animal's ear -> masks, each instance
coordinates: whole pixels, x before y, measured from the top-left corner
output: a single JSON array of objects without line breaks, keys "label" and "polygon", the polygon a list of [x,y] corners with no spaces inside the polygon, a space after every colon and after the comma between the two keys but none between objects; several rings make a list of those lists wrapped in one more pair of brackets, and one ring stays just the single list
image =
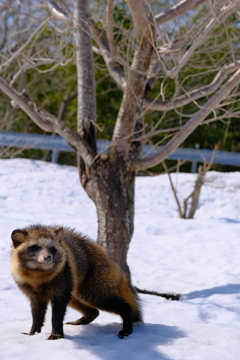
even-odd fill
[{"label": "animal's ear", "polygon": [[62,226],[58,226],[53,229],[53,230],[59,242],[61,242],[61,236],[63,231],[63,227]]},{"label": "animal's ear", "polygon": [[12,240],[13,244],[14,247],[16,248],[20,245],[25,241],[28,234],[28,232],[24,230],[17,229],[13,231],[11,235]]}]

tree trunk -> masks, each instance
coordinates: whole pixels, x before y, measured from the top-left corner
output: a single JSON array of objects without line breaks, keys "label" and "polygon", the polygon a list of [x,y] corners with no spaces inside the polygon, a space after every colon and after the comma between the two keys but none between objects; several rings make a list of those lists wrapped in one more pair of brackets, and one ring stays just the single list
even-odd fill
[{"label": "tree trunk", "polygon": [[199,199],[202,186],[204,183],[204,181],[207,170],[205,169],[201,166],[199,166],[197,179],[195,183],[194,189],[191,195],[192,200],[190,209],[188,215],[187,219],[193,219],[194,216],[199,202]]},{"label": "tree trunk", "polygon": [[126,260],[130,242],[133,234],[134,202],[134,194],[135,172],[128,172],[126,168],[126,162],[121,158],[110,159],[108,155],[102,154],[94,162],[89,170],[81,168],[80,176],[82,185],[89,196],[96,205],[98,220],[98,236],[97,243],[107,249],[110,258],[117,262],[125,272],[130,280],[130,271]]}]

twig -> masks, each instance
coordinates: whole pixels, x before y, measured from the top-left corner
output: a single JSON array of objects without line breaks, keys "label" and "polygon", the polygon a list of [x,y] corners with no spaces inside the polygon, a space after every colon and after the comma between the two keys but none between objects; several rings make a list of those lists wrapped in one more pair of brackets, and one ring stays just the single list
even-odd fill
[{"label": "twig", "polygon": [[227,97],[234,88],[234,87],[238,85],[240,81],[240,68],[226,82],[211,98],[205,105],[205,106],[196,113],[193,116],[182,128],[168,143],[165,147],[156,154],[150,157],[140,160],[135,160],[130,167],[130,171],[136,171],[145,169],[157,165],[170,155],[188,136],[215,108]]},{"label": "twig", "polygon": [[153,291],[143,290],[136,287],[135,288],[138,293],[145,294],[147,294],[157,296],[163,297],[167,299],[167,300],[178,301],[180,300],[180,296],[181,296],[180,294],[170,293],[160,293]]},{"label": "twig", "polygon": [[177,194],[177,192],[173,184],[171,176],[168,168],[164,160],[162,163],[165,170],[168,175],[170,183],[177,205],[180,218],[184,218],[184,214],[183,214],[179,200]]}]

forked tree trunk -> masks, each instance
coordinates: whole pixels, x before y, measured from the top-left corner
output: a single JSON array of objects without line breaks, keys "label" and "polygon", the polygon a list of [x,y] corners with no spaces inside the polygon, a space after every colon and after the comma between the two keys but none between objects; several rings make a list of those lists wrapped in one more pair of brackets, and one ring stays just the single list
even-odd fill
[{"label": "forked tree trunk", "polygon": [[100,155],[98,159],[94,162],[92,167],[88,169],[80,165],[80,176],[82,185],[89,196],[96,205],[98,221],[98,237],[97,242],[107,249],[110,258],[116,261],[126,273],[130,280],[130,272],[127,263],[127,254],[133,233],[134,223],[133,225],[134,215],[134,194],[135,172],[127,172],[124,160],[120,158],[116,158],[112,160],[106,155]]},{"label": "forked tree trunk", "polygon": [[[78,133],[88,149],[93,161],[86,161],[80,154],[79,161],[79,170],[81,182],[83,187],[96,206],[98,219],[98,243],[107,249],[110,258],[116,261],[126,273],[130,280],[130,273],[127,263],[127,253],[133,233],[134,199],[134,190],[135,170],[131,172],[128,171],[130,160],[134,159],[141,148],[137,141],[133,143],[129,141],[129,136],[134,137],[134,133],[138,128],[137,124],[140,120],[142,109],[142,103],[148,77],[148,70],[153,50],[153,27],[144,4],[135,0],[129,0],[129,6],[135,22],[135,40],[138,45],[135,51],[132,64],[128,75],[125,79],[126,87],[124,91],[123,100],[118,115],[110,149],[108,155],[101,154],[97,155],[95,130],[96,118],[96,103],[95,90],[94,67],[92,51],[92,41],[88,15],[89,7],[88,0],[74,0],[75,7],[73,19],[76,45],[76,59],[78,79]],[[96,31],[97,27],[92,25],[92,29],[96,43],[100,42],[100,48],[102,38],[101,31]]]}]

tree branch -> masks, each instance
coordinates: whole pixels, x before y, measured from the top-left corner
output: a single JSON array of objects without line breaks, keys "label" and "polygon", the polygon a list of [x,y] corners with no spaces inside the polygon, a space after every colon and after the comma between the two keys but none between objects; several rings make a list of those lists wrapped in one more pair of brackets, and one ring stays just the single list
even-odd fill
[{"label": "tree branch", "polygon": [[117,52],[114,40],[113,25],[113,18],[114,4],[114,0],[108,0],[108,3],[106,17],[106,29],[107,37],[109,45],[111,56],[114,58],[116,56]]},{"label": "tree branch", "polygon": [[66,95],[60,105],[58,112],[58,119],[62,121],[64,117],[64,115],[69,104],[73,99],[77,97],[77,91],[76,91],[71,95]]},{"label": "tree branch", "polygon": [[135,29],[137,37],[140,39],[144,36],[144,37],[148,37],[150,39],[152,36],[152,23],[149,21],[148,16],[144,2],[145,1],[139,0],[128,0],[128,2],[132,16]]},{"label": "tree branch", "polygon": [[106,36],[105,36],[103,31],[99,29],[95,23],[91,20],[90,21],[90,25],[92,34],[94,39],[98,45],[100,49],[100,51],[104,59],[106,65],[110,74],[116,83],[123,92],[124,88],[125,90],[126,84],[125,76],[120,67],[117,63],[114,57],[111,56],[109,45]]},{"label": "tree branch", "polygon": [[183,0],[178,3],[178,4],[167,10],[155,16],[155,19],[158,25],[160,25],[172,20],[178,17],[182,16],[187,12],[195,9],[207,2],[209,0]]},{"label": "tree branch", "polygon": [[112,141],[112,149],[114,148],[118,151],[122,151],[123,154],[127,154],[130,146],[129,134],[133,134],[136,122],[139,118],[142,111],[143,98],[147,80],[147,70],[149,66],[152,51],[152,47],[148,40],[149,39],[144,38],[141,43],[138,50],[135,52],[134,59],[132,64],[126,89],[124,93],[123,98],[114,130]]},{"label": "tree branch", "polygon": [[140,160],[133,161],[130,167],[130,171],[142,170],[147,168],[152,167],[160,163],[168,157],[172,152],[178,148],[181,144],[197,126],[201,124],[204,119],[219,105],[221,101],[225,99],[233,89],[233,88],[239,84],[240,80],[240,69],[232,75],[232,76],[202,108],[185,124],[182,128],[169,142],[164,148],[151,157]]},{"label": "tree branch", "polygon": [[[94,45],[92,48],[95,53],[100,53],[103,57],[109,72],[113,79],[122,91],[123,91],[126,85],[125,78],[124,74],[121,69],[117,64],[116,59],[118,56],[116,52],[116,48],[114,46],[112,28],[113,26],[111,18],[113,9],[113,4],[114,0],[109,0],[109,5],[107,17],[107,32],[108,40],[101,29],[90,19],[89,22],[89,27],[90,25],[92,35],[99,47],[99,51]],[[61,0],[61,6],[55,1],[50,0],[48,6],[54,17],[60,20],[64,23],[71,26],[73,21],[70,11],[66,7],[65,3]],[[111,44],[108,43],[111,42]]]},{"label": "tree branch", "polygon": [[162,163],[162,164],[166,173],[167,173],[170,183],[171,187],[175,200],[177,204],[179,215],[180,218],[184,218],[184,215],[181,208],[180,202],[177,195],[177,191],[173,183],[170,172],[164,160]]},{"label": "tree branch", "polygon": [[41,23],[31,35],[25,43],[4,63],[0,66],[0,71],[1,71],[6,67],[15,59],[22,53],[33,40],[44,28],[48,22],[49,22],[50,18],[47,18],[46,20]]},{"label": "tree branch", "polygon": [[44,110],[39,110],[35,104],[30,101],[25,101],[21,96],[17,94],[15,90],[10,86],[0,77],[0,89],[18,105],[38,126],[45,131],[50,132],[56,132],[66,140],[78,153],[84,160],[89,165],[93,162],[94,158],[93,154],[90,148],[86,142],[80,138],[78,134],[73,131],[68,127],[63,122],[58,120],[56,117]]},{"label": "tree branch", "polygon": [[168,71],[167,70],[167,75],[171,78],[175,78],[176,76],[188,61],[198,47],[202,45],[206,39],[211,30],[217,25],[215,24],[219,24],[220,19],[225,15],[230,12],[230,10],[234,11],[236,7],[236,4],[232,3],[227,6],[223,6],[219,10],[218,6],[216,10],[212,8],[213,14],[213,16],[208,23],[204,28],[196,39],[195,39],[190,47],[185,53],[181,59],[178,63],[172,70]]},{"label": "tree branch", "polygon": [[96,104],[95,83],[94,66],[92,48],[92,40],[90,34],[90,30],[88,22],[88,0],[74,0],[74,12],[73,17],[74,33],[76,45],[76,60],[77,72],[78,94],[78,105],[77,116],[78,132],[82,138],[86,140],[94,151],[96,150],[95,127],[91,124],[96,122]]},{"label": "tree branch", "polygon": [[148,108],[149,110],[166,111],[172,110],[183,106],[193,101],[209,95],[216,91],[220,85],[226,78],[230,73],[239,69],[240,65],[240,61],[238,61],[234,64],[230,64],[223,67],[217,74],[211,83],[209,84],[193,90],[177,98],[173,98],[169,100],[164,101],[160,100],[154,100],[146,98],[144,100],[144,105],[143,103],[144,108]]},{"label": "tree branch", "polygon": [[72,27],[72,18],[71,14],[69,10],[64,2],[60,0],[61,2],[60,6],[56,1],[52,0],[49,0],[48,5],[48,7],[54,17],[61,21],[67,25],[71,25]]},{"label": "tree branch", "polygon": [[[169,128],[165,128],[153,131],[154,130],[152,130],[145,134],[137,137],[137,141],[141,141],[143,140],[150,139],[150,138],[160,134],[161,133],[172,132],[176,132],[176,130],[180,130],[182,127],[183,126],[179,126],[177,127]],[[135,142],[136,140],[136,138],[131,138],[130,140],[131,142]]]},{"label": "tree branch", "polygon": [[[147,81],[147,75],[153,48],[152,39],[154,38],[153,35],[149,20],[147,18],[147,13],[142,1],[129,0],[128,2],[131,10],[133,19],[136,21],[138,29],[138,49],[135,51],[133,61],[129,73],[126,87],[114,130],[110,152],[111,155],[115,152],[121,152],[124,156],[128,154],[131,143],[129,138],[129,134],[133,134],[137,120],[139,120],[142,109],[142,103]],[[142,18],[143,23],[139,23]]]}]

